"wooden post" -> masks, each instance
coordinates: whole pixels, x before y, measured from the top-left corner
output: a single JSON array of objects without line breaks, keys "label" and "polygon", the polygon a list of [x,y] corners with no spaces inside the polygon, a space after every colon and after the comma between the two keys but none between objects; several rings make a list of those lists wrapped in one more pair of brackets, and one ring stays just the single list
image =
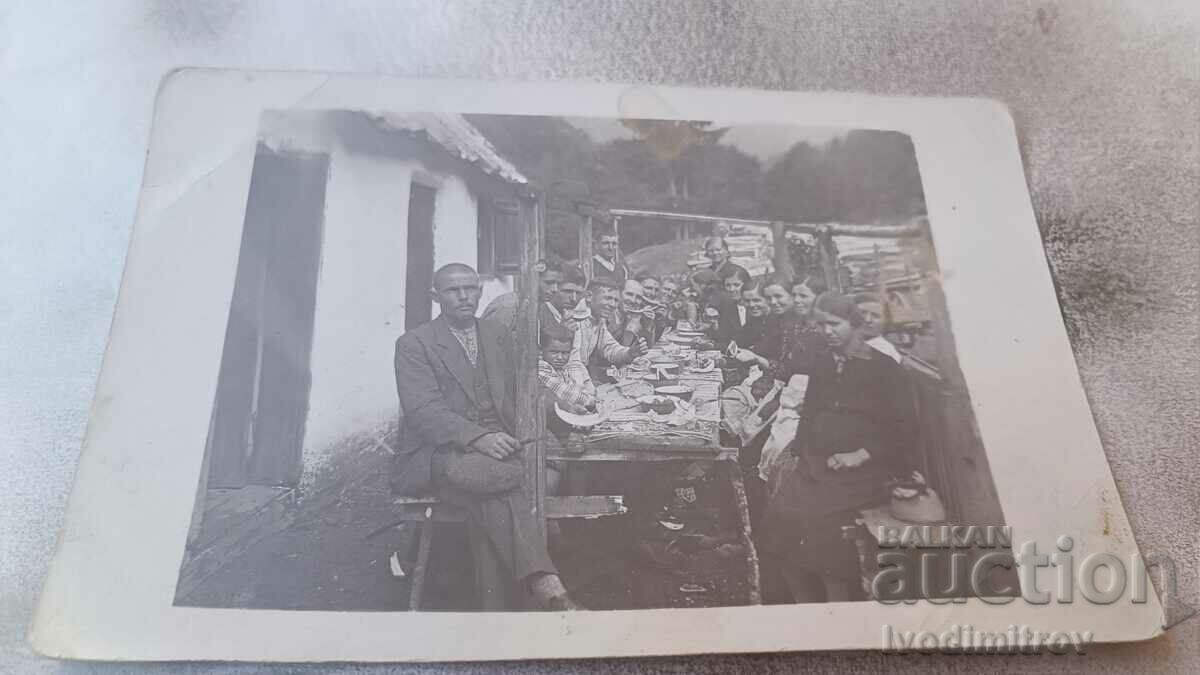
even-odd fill
[{"label": "wooden post", "polygon": [[874,258],[877,270],[876,289],[877,300],[880,304],[881,314],[881,323],[885,325],[892,323],[891,311],[887,299],[886,281],[884,275],[884,265],[879,246],[876,242],[873,246]]},{"label": "wooden post", "polygon": [[[941,395],[942,411],[942,435],[945,440],[942,457],[932,458],[942,463],[943,474],[950,479],[941,487],[948,492],[943,498],[955,524],[978,525],[1002,524],[1004,519],[989,464],[974,415],[968,390],[958,363],[950,320],[939,278],[933,274],[924,279],[924,291],[932,317],[932,326],[938,354],[937,368],[943,380]],[[928,260],[936,261],[932,242],[927,234],[920,241]]]},{"label": "wooden post", "polygon": [[591,261],[593,254],[593,217],[589,212],[584,218],[579,234],[578,248],[579,264],[587,280],[590,281],[591,273]]},{"label": "wooden post", "polygon": [[524,194],[519,197],[520,213],[524,237],[521,253],[521,272],[518,285],[519,309],[516,335],[517,345],[517,397],[516,406],[518,439],[538,439],[525,447],[524,455],[526,474],[525,488],[544,534],[545,530],[544,510],[545,474],[544,410],[541,400],[541,388],[537,379],[538,305],[539,274],[535,267],[536,261],[540,259],[543,236],[543,205],[540,194]]},{"label": "wooden post", "polygon": [[776,275],[781,275],[798,282],[803,280],[795,278],[795,273],[785,232],[785,223],[779,221],[771,222],[774,271]]},{"label": "wooden post", "polygon": [[838,293],[843,292],[839,270],[839,260],[836,245],[833,239],[832,231],[826,227],[820,227],[815,236],[821,270],[828,289]]}]

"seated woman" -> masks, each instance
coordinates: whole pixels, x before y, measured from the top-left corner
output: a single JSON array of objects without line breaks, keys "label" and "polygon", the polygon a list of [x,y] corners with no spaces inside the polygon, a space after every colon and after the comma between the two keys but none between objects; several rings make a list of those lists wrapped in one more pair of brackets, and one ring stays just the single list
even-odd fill
[{"label": "seated woman", "polygon": [[802,314],[806,316],[810,314],[813,303],[818,296],[828,290],[824,281],[817,277],[810,276],[793,284],[791,288],[793,299],[798,311]]},{"label": "seated woman", "polygon": [[739,342],[739,349],[733,358],[742,363],[759,366],[764,375],[785,383],[794,374],[810,374],[817,359],[825,350],[825,341],[808,315],[808,307],[797,306],[788,281],[779,279],[769,279],[761,283],[760,288],[768,310],[761,338],[753,344],[744,346]]},{"label": "seated woman", "polygon": [[900,366],[889,357],[865,345],[863,331],[864,321],[851,297],[826,292],[817,298],[813,312],[831,348],[818,360],[807,387],[796,436],[789,448],[791,454],[773,474],[763,524],[757,537],[764,559],[779,566],[795,602],[854,600],[861,597],[859,561],[854,543],[842,538],[842,526],[853,525],[861,510],[889,501],[889,479],[912,475],[909,457],[918,436],[911,390]]},{"label": "seated woman", "polygon": [[864,319],[864,338],[867,345],[882,352],[898,363],[902,362],[902,356],[894,345],[882,336],[885,319],[884,306],[877,295],[869,294],[860,294],[855,296],[855,302]]}]

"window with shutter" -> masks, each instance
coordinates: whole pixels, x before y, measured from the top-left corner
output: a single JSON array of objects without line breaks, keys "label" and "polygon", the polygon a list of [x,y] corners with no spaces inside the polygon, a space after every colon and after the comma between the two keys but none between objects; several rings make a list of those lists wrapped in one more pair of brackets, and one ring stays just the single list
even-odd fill
[{"label": "window with shutter", "polygon": [[514,200],[499,200],[480,198],[478,207],[479,217],[477,268],[480,274],[491,275],[515,274],[520,272],[520,258],[524,239],[520,216],[519,204]]}]

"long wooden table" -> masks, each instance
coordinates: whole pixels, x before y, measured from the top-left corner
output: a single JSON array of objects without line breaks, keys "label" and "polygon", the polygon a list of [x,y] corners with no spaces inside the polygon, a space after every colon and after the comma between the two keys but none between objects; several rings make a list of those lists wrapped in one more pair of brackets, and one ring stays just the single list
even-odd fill
[{"label": "long wooden table", "polygon": [[[546,445],[546,458],[551,461],[568,462],[651,462],[696,461],[712,462],[723,469],[732,485],[741,527],[741,541],[747,556],[751,604],[761,603],[760,579],[757,554],[750,533],[750,519],[743,478],[738,461],[738,449],[720,445],[720,396],[722,388],[722,371],[716,364],[707,372],[691,372],[685,362],[678,377],[679,383],[695,389],[690,404],[698,416],[681,423],[670,423],[653,414],[638,415],[638,408],[632,405],[636,396],[652,393],[652,386],[644,379],[645,371],[632,368],[619,369],[618,383],[601,385],[598,389],[602,403],[616,401],[621,406],[627,406],[616,419],[609,419],[586,431],[574,430],[554,435],[554,440]],[[665,339],[655,346],[646,356],[651,359],[665,350],[673,351]]]},{"label": "long wooden table", "polygon": [[[548,449],[547,459],[561,461],[619,461],[656,462],[689,459],[704,459],[718,461],[737,459],[737,448],[722,447],[720,440],[720,400],[722,373],[718,366],[707,372],[691,372],[685,362],[678,377],[679,383],[695,389],[689,405],[699,416],[682,423],[668,423],[662,416],[639,412],[635,399],[639,396],[653,393],[653,384],[643,378],[647,371],[629,366],[620,369],[618,383],[599,385],[598,390],[602,408],[618,406],[614,419],[609,419],[586,431],[577,430],[556,434]],[[663,340],[647,354],[648,360],[660,355],[673,343]]]}]

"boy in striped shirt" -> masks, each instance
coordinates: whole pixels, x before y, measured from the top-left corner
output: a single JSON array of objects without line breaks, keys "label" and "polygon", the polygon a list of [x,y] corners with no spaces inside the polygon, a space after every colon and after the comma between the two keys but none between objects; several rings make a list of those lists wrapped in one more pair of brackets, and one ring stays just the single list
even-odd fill
[{"label": "boy in striped shirt", "polygon": [[555,399],[564,410],[577,414],[587,414],[596,410],[596,390],[586,367],[574,353],[573,345],[575,337],[571,330],[560,325],[544,325],[541,330],[540,339],[541,353],[538,364],[539,382]]}]

